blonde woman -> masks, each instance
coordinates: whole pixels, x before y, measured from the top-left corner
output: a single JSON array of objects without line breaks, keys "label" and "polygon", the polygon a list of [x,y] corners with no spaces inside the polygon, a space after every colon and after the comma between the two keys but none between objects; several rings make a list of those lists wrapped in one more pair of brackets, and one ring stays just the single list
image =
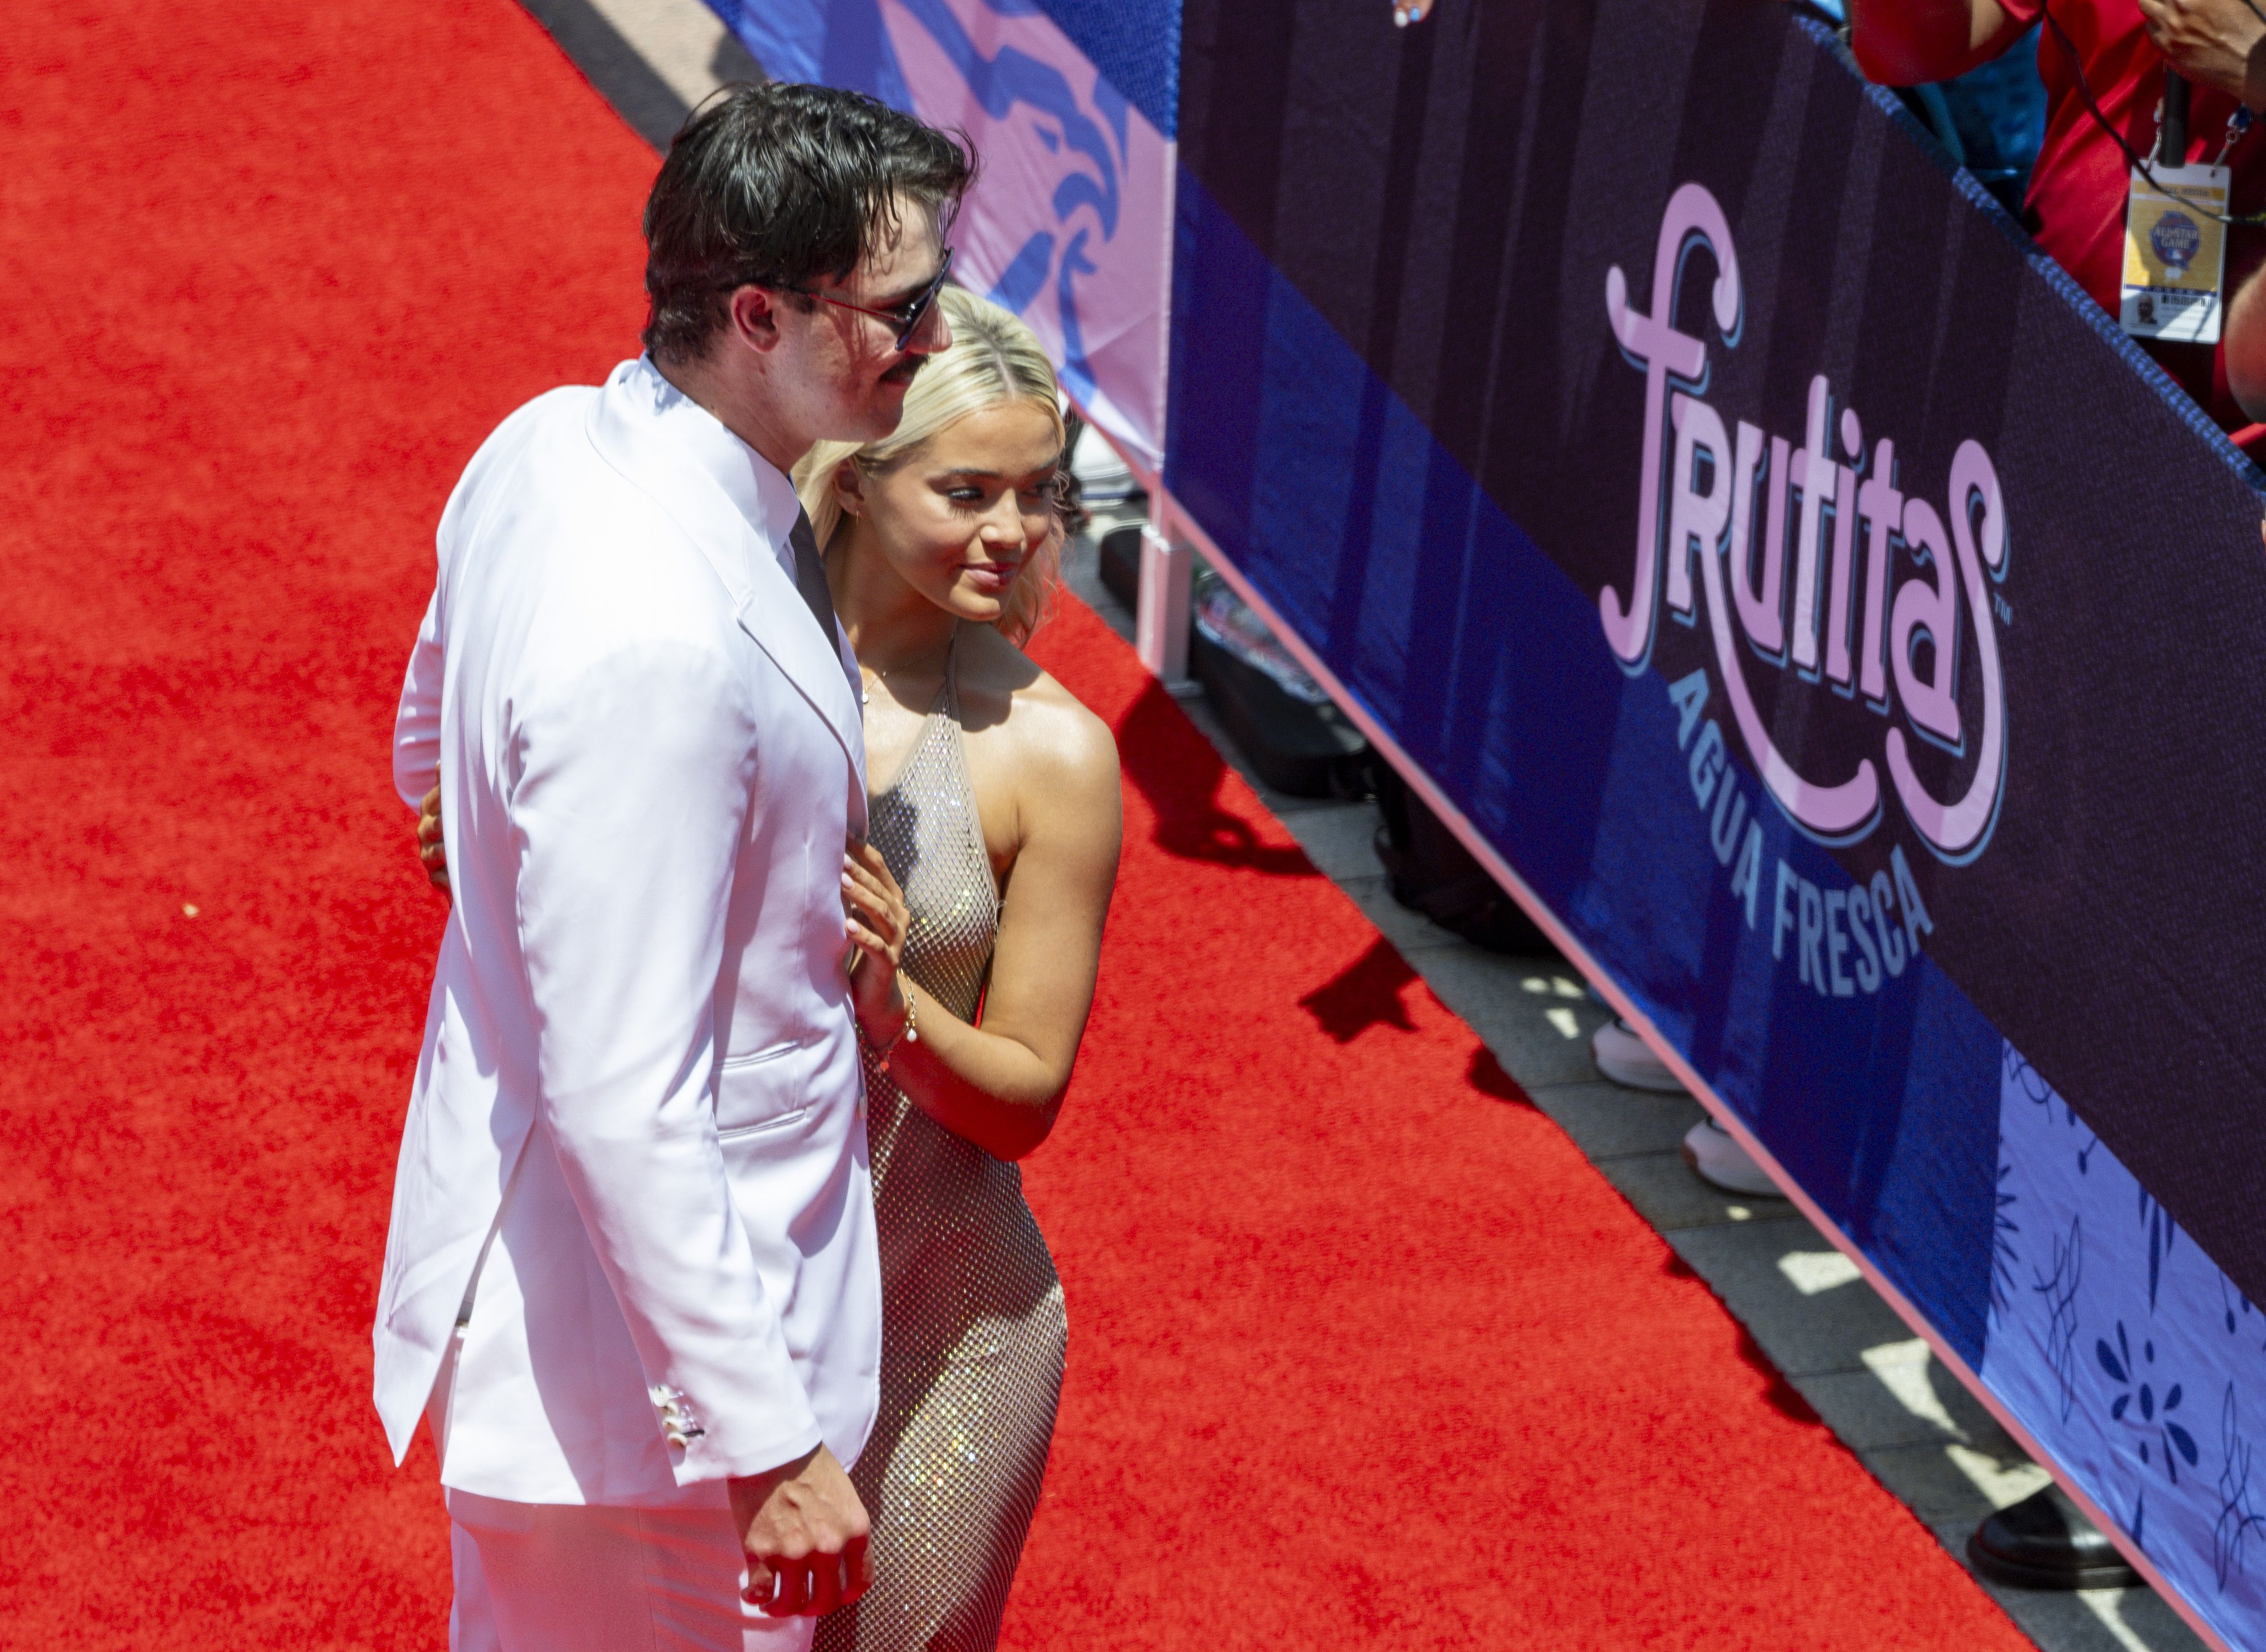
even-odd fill
[{"label": "blonde woman", "polygon": [[[895,997],[861,1012],[885,1305],[880,1418],[852,1475],[874,1521],[872,1590],[819,1626],[819,1648],[954,1652],[992,1647],[1046,1466],[1067,1334],[1061,1288],[1015,1168],[1051,1131],[1090,1007],[1122,831],[1116,753],[1107,728],[1020,651],[1056,586],[1062,534],[1056,476],[1067,455],[1055,377],[1032,332],[1005,309],[950,287],[941,301],[954,342],[921,367],[894,435],[863,447],[821,443],[794,471],[841,619],[863,672],[873,845],[881,852],[908,912]],[[845,892],[879,943],[902,919],[845,877]]]}]

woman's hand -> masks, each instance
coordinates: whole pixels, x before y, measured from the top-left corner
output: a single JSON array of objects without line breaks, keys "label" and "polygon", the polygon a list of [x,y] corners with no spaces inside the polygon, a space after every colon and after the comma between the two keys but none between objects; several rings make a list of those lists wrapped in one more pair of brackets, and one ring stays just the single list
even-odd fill
[{"label": "woman's hand", "polygon": [[893,1044],[907,1013],[897,977],[910,920],[903,895],[880,851],[868,843],[852,840],[844,855],[842,877],[846,935],[860,950],[851,964],[854,1010],[869,1042],[881,1047]]},{"label": "woman's hand", "polygon": [[419,858],[424,865],[431,885],[445,893],[450,891],[441,815],[441,789],[436,785],[422,798],[416,826]]}]

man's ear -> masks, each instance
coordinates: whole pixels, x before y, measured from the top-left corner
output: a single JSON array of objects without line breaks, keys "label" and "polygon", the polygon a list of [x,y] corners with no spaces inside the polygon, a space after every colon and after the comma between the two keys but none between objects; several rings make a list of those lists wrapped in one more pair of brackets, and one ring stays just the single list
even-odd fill
[{"label": "man's ear", "polygon": [[735,338],[761,353],[769,353],[780,344],[777,296],[769,288],[750,285],[735,288],[728,301],[729,329]]}]

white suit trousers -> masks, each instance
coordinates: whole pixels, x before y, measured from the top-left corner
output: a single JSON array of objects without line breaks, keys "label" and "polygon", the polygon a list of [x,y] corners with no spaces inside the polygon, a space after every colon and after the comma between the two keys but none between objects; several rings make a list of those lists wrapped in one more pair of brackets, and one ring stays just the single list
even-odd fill
[{"label": "white suit trousers", "polygon": [[[450,1652],[808,1652],[816,1619],[769,1618],[741,1601],[746,1560],[727,1510],[521,1503],[448,1488],[454,1595],[450,1623]],[[437,1445],[443,1445],[456,1348],[450,1348],[427,1415]]]},{"label": "white suit trousers", "polygon": [[451,1489],[447,1493],[456,1597],[450,1614],[450,1652],[807,1652],[816,1619],[767,1618],[740,1601],[745,1560],[726,1511],[517,1503]]}]

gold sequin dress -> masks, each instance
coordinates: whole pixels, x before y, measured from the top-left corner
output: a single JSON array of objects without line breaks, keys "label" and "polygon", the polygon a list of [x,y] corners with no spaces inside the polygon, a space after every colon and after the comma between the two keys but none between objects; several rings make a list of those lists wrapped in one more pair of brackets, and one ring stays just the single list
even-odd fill
[{"label": "gold sequin dress", "polygon": [[[1020,1170],[933,1122],[905,1096],[868,1052],[865,1072],[884,1299],[879,1417],[852,1477],[873,1521],[873,1586],[862,1601],[821,1621],[815,1652],[990,1652],[1041,1490],[1064,1366],[1067,1327],[1062,1286],[1023,1191]],[[924,997],[972,1022],[989,972],[1000,905],[966,763],[954,673],[948,659],[945,686],[895,782],[871,803],[869,833],[905,894],[910,919],[903,965]]]}]

